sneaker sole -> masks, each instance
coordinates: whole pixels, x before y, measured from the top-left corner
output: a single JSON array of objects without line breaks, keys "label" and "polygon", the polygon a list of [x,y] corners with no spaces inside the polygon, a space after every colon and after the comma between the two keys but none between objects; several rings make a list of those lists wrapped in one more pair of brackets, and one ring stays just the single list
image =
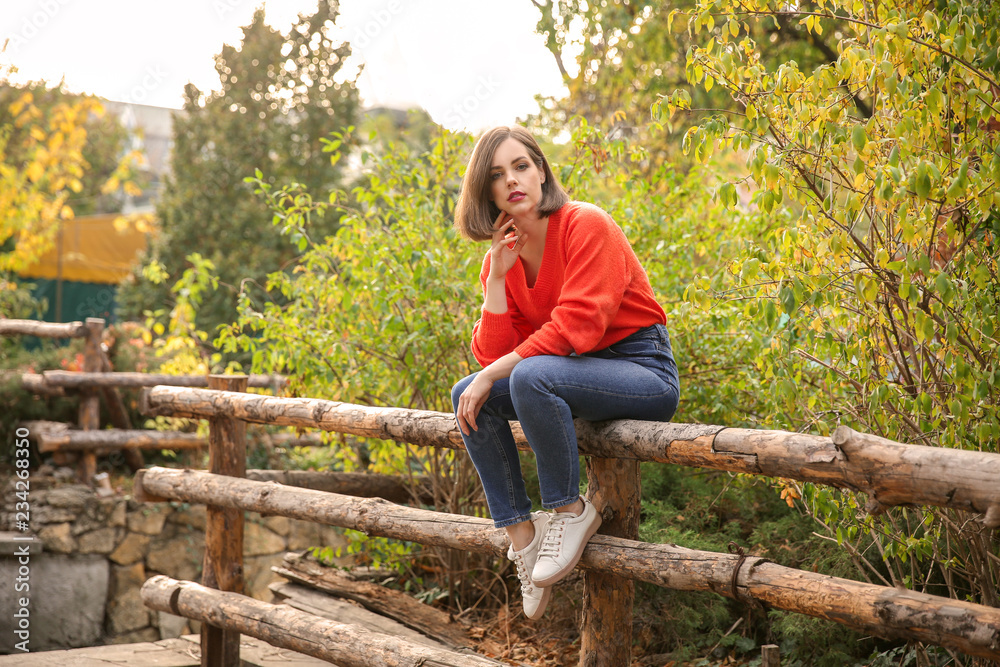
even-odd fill
[{"label": "sneaker sole", "polygon": [[538,620],[543,616],[551,595],[551,588],[543,588],[543,594],[538,607],[534,613],[535,614],[529,615],[525,610],[525,616],[531,620]]},{"label": "sneaker sole", "polygon": [[544,579],[534,580],[532,583],[541,588],[547,588],[558,582],[570,573],[576,566],[581,558],[587,544],[600,527],[602,522],[599,521],[588,533],[583,545],[574,558],[565,566],[554,574]]}]

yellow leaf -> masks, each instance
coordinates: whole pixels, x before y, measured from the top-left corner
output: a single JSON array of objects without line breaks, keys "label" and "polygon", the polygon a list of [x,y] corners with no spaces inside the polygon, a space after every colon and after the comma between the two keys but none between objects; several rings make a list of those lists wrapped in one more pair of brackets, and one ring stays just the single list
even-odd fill
[{"label": "yellow leaf", "polygon": [[67,205],[63,205],[60,211],[60,218],[64,220],[69,220],[74,218],[75,216],[73,209]]},{"label": "yellow leaf", "polygon": [[26,169],[26,177],[33,183],[38,182],[42,177],[44,173],[44,166],[37,161],[34,161],[29,164]]}]

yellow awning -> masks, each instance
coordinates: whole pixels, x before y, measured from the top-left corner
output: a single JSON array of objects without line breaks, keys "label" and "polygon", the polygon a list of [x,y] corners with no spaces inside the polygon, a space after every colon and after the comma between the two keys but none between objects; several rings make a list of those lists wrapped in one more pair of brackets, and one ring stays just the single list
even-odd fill
[{"label": "yellow awning", "polygon": [[120,232],[113,223],[119,216],[118,214],[86,216],[62,221],[61,240],[57,237],[56,245],[35,264],[18,274],[23,278],[56,279],[60,277],[64,280],[94,283],[117,284],[129,273],[133,264],[147,245],[147,234],[130,225]]}]

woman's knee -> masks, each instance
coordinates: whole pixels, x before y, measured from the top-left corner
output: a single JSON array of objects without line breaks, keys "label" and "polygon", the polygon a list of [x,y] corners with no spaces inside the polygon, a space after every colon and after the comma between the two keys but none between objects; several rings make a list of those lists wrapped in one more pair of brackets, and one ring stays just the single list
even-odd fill
[{"label": "woman's knee", "polygon": [[527,358],[519,362],[514,368],[510,376],[510,390],[513,397],[519,397],[523,398],[539,392],[544,392],[547,385],[548,369],[550,365],[546,356],[537,356]]}]

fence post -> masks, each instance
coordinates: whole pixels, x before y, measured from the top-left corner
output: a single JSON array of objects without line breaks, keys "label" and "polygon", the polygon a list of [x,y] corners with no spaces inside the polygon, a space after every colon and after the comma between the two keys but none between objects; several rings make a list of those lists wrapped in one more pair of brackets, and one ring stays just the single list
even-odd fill
[{"label": "fence post", "polygon": [[780,650],[778,645],[772,644],[761,646],[762,658],[761,667],[780,667]]},{"label": "fence post", "polygon": [[[632,612],[634,597],[634,584],[632,580],[610,574],[589,571],[584,574],[584,588],[580,661],[581,667],[614,667],[631,664],[632,624]],[[603,522],[599,534],[637,540],[640,514],[640,484],[639,461],[590,457],[587,462],[588,494],[595,506],[602,514]]]},{"label": "fence post", "polygon": [[[122,397],[117,387],[102,387],[100,391],[104,398],[109,414],[112,425],[117,429],[128,429],[132,428]],[[127,464],[134,473],[144,467],[144,460],[142,452],[139,448],[132,447],[123,449],[123,454]],[[106,373],[113,371],[109,356],[101,349],[101,364],[100,371]]]},{"label": "fence post", "polygon": [[[87,318],[85,324],[86,333],[82,371],[87,372],[100,372],[102,360],[101,343],[105,321],[99,318]],[[81,398],[79,410],[79,427],[83,430],[96,430],[100,428],[100,403],[99,394],[96,389],[84,389],[81,393]],[[86,451],[81,453],[77,471],[79,481],[91,486],[96,472],[96,453],[92,451]]]},{"label": "fence post", "polygon": [[[243,563],[244,511],[208,505],[205,534],[205,552],[202,582],[204,586],[228,592],[243,593],[244,584]],[[246,476],[246,457],[245,422],[229,417],[210,417],[209,422],[209,472],[241,478]],[[203,624],[201,631],[201,667],[239,667],[239,633]],[[248,376],[209,375],[209,389],[243,392],[247,389]]]}]

